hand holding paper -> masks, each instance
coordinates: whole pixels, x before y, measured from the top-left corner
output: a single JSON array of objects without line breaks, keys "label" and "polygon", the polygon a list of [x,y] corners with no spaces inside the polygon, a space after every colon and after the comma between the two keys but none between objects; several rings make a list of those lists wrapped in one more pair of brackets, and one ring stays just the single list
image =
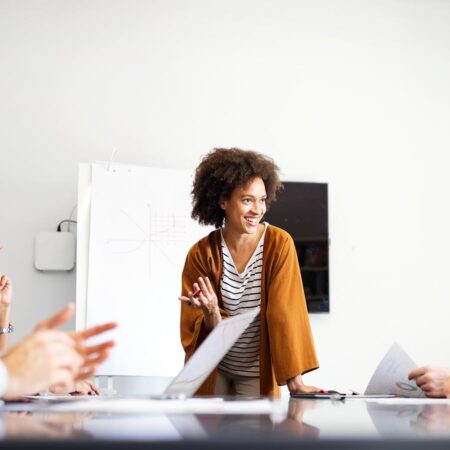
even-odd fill
[{"label": "hand holding paper", "polygon": [[405,397],[411,397],[415,398],[424,397],[425,393],[417,386],[415,382],[408,379],[408,374],[417,366],[401,347],[396,343],[394,343],[377,367],[366,389],[365,394],[393,394]]},{"label": "hand holding paper", "polygon": [[413,369],[409,374],[408,378],[415,381],[416,385],[422,389],[427,397],[436,398],[440,398],[445,397],[444,386],[445,381],[450,378],[450,368],[445,368],[429,366],[424,366]]}]

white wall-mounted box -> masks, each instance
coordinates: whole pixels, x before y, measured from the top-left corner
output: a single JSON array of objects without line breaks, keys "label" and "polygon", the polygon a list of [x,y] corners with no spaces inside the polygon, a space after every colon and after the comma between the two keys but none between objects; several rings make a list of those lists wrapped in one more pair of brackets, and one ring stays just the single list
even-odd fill
[{"label": "white wall-mounted box", "polygon": [[71,271],[75,266],[75,236],[70,232],[40,232],[36,235],[34,248],[35,264],[35,269],[42,271]]}]

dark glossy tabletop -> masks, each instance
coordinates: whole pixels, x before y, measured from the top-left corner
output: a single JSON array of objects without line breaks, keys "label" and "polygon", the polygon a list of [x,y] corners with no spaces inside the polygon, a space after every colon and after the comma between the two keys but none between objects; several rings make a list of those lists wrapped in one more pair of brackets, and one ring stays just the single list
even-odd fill
[{"label": "dark glossy tabletop", "polygon": [[2,448],[14,447],[44,440],[55,443],[65,440],[64,447],[77,443],[95,443],[96,448],[105,444],[112,446],[118,443],[128,443],[127,447],[139,444],[151,444],[155,448],[169,444],[189,447],[189,443],[199,446],[215,443],[230,448],[249,448],[260,445],[279,443],[288,446],[330,446],[347,443],[359,443],[364,446],[383,444],[383,449],[392,445],[399,449],[402,445],[417,446],[450,448],[450,401],[388,401],[348,400],[342,401],[320,400],[289,400],[285,399],[275,405],[272,414],[188,414],[165,413],[121,412],[117,410],[92,412],[86,411],[55,411],[53,407],[28,411],[23,407],[14,409],[14,405],[4,405],[1,415],[0,429],[3,439]]}]

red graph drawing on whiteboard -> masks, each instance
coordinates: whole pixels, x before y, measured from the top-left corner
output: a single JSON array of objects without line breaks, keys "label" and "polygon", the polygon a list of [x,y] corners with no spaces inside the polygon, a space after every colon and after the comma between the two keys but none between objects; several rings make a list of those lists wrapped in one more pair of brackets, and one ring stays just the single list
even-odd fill
[{"label": "red graph drawing on whiteboard", "polygon": [[147,222],[144,226],[123,209],[119,210],[121,214],[126,217],[130,225],[132,234],[137,236],[130,238],[111,238],[107,239],[106,243],[112,254],[127,254],[140,251],[142,247],[147,246],[149,262],[149,274],[150,272],[150,263],[152,254],[157,250],[171,265],[175,266],[168,253],[164,248],[173,244],[180,242],[186,242],[186,225],[187,217],[171,215],[152,215],[151,210],[151,206],[147,204],[148,211],[147,216]]}]

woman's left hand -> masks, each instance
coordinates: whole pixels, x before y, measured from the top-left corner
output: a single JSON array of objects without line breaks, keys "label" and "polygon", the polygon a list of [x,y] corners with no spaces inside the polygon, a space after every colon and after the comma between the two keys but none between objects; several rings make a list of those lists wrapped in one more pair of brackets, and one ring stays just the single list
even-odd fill
[{"label": "woman's left hand", "polygon": [[317,393],[321,392],[321,389],[313,386],[308,386],[303,384],[302,378],[301,374],[287,380],[287,386],[290,392],[293,393]]}]

